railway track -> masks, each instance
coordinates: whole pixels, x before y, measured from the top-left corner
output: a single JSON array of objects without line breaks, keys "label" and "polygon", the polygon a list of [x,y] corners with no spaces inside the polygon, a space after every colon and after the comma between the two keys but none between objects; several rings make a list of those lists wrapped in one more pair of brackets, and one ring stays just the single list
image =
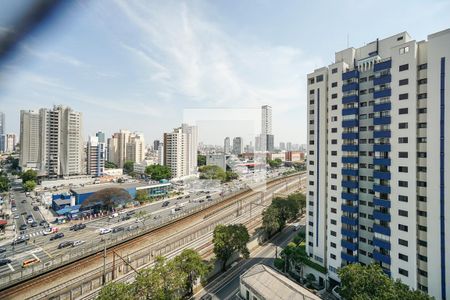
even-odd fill
[{"label": "railway track", "polygon": [[[180,228],[187,228],[192,229],[193,219],[198,219],[200,225],[205,215],[212,216],[211,213],[218,213],[232,207],[230,204],[234,204],[242,199],[252,198],[261,192],[245,191],[239,194],[224,200],[203,210],[184,217],[130,240],[108,248],[106,253],[107,258],[111,258],[113,251],[117,253],[123,253],[132,248],[138,245],[149,244],[146,248],[150,248],[157,243],[161,243],[161,234],[166,241],[169,237],[174,237],[183,232]],[[49,286],[64,275],[75,273],[80,270],[87,269],[82,278],[88,278],[91,271],[93,276],[99,272],[96,270],[89,271],[89,266],[95,265],[95,263],[103,259],[103,252],[98,252],[94,254],[68,264],[59,268],[40,275],[29,280],[4,289],[0,291],[0,299],[13,299],[25,292],[40,286]],[[267,184],[268,188],[279,185],[290,180],[295,181],[298,173],[288,177],[276,179]],[[175,232],[168,236],[167,232]],[[79,278],[74,279],[79,281]]]}]

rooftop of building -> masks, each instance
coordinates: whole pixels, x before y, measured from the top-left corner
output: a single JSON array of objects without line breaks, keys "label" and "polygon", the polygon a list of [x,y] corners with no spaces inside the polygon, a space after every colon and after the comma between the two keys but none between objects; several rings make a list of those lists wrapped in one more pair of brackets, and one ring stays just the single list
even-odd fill
[{"label": "rooftop of building", "polygon": [[160,186],[170,185],[170,183],[168,182],[154,183],[141,183],[133,182],[131,183],[108,183],[98,184],[82,187],[76,188],[72,188],[71,191],[76,194],[94,193],[95,192],[108,188],[116,188],[129,189],[131,188],[142,189]]},{"label": "rooftop of building", "polygon": [[301,286],[270,267],[262,264],[255,264],[241,276],[241,283],[248,287],[254,292],[265,299],[280,300],[319,300],[321,298],[307,289]]}]

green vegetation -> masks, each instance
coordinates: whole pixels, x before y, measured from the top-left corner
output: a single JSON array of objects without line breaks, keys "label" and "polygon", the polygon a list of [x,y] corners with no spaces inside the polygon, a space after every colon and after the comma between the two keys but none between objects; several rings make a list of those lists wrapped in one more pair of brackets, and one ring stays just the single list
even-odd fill
[{"label": "green vegetation", "polygon": [[19,159],[17,158],[11,157],[13,156],[8,156],[6,159],[6,163],[9,164],[10,164],[10,171],[16,171],[18,169],[19,165]]},{"label": "green vegetation", "polygon": [[2,173],[1,175],[0,173],[0,192],[4,192],[8,191],[10,187],[10,183],[7,176]]},{"label": "green vegetation", "polygon": [[283,163],[281,159],[279,158],[277,158],[273,160],[267,160],[267,162],[271,168],[277,168],[281,167]]},{"label": "green vegetation", "polygon": [[303,214],[303,211],[306,205],[306,198],[304,194],[300,193],[295,193],[290,195],[286,198],[282,198],[278,197],[273,200],[270,206],[263,211],[263,227],[266,233],[270,236],[274,233],[280,231],[284,228],[287,221],[296,219],[299,215]]},{"label": "green vegetation", "polygon": [[120,300],[143,299],[168,300],[169,299],[183,299],[192,294],[193,283],[198,279],[204,279],[210,270],[210,266],[202,261],[201,257],[196,251],[189,249],[185,249],[181,254],[177,256],[172,260],[167,260],[163,257],[157,257],[154,268],[147,268],[140,271],[134,282],[130,284],[113,282],[103,287],[97,299],[100,300],[107,300],[111,299]]},{"label": "green vegetation", "polygon": [[141,204],[150,200],[152,200],[151,199],[147,191],[145,190],[138,190],[136,193],[135,200],[139,201]]},{"label": "green vegetation", "polygon": [[293,167],[298,171],[304,171],[306,170],[306,166],[305,162],[295,162],[294,164],[293,162]]},{"label": "green vegetation", "polygon": [[129,174],[133,172],[134,166],[134,162],[132,161],[126,161],[123,166],[123,171],[127,174]]},{"label": "green vegetation", "polygon": [[204,155],[198,154],[197,159],[197,164],[198,166],[202,166],[206,165],[206,155]]},{"label": "green vegetation", "polygon": [[160,165],[156,164],[157,165],[151,165],[146,167],[145,172],[149,177],[153,180],[159,181],[163,179],[170,179],[171,177],[171,171],[169,167],[167,166]]},{"label": "green vegetation", "polygon": [[37,177],[37,172],[34,170],[30,170],[32,169],[28,170],[23,173],[22,172],[21,178],[24,183],[28,181],[36,181]]},{"label": "green vegetation", "polygon": [[23,189],[27,192],[33,191],[34,190],[36,186],[36,182],[32,180],[28,180],[23,183]]},{"label": "green vegetation", "polygon": [[220,180],[222,182],[228,182],[232,180],[239,178],[238,174],[232,171],[226,171],[226,172],[221,168],[219,166],[213,165],[204,165],[206,166],[201,166],[199,169],[200,175],[200,179]]},{"label": "green vegetation", "polygon": [[110,169],[114,169],[119,167],[114,163],[109,161],[108,161],[106,161],[105,164],[105,168]]},{"label": "green vegetation", "polygon": [[226,181],[228,182],[239,178],[239,175],[236,173],[232,171],[226,171]]},{"label": "green vegetation", "polygon": [[244,258],[248,258],[249,254],[249,251],[247,247],[247,243],[249,242],[250,238],[247,228],[241,224],[232,224],[230,225],[219,225],[215,227],[213,234],[214,253],[218,259],[222,262],[222,271],[226,271],[226,265],[228,261],[234,253],[240,253]]},{"label": "green vegetation", "polygon": [[350,264],[340,269],[338,272],[341,282],[340,295],[346,299],[355,299],[362,300],[369,299],[378,300],[387,299],[400,300],[404,299],[421,300],[428,300],[433,298],[420,291],[408,289],[410,288],[398,280],[395,281],[387,276],[379,265],[375,264],[364,266],[360,264]]}]

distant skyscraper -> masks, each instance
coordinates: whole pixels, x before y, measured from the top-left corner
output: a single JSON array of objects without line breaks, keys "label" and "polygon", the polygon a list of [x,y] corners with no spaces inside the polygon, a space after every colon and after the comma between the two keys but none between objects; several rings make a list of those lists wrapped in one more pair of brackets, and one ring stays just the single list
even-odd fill
[{"label": "distant skyscraper", "polygon": [[13,132],[12,134],[6,134],[6,152],[11,152],[15,151],[16,141],[16,136]]},{"label": "distant skyscraper", "polygon": [[98,143],[106,143],[106,137],[104,132],[103,131],[98,131],[96,134],[97,139],[98,137]]},{"label": "distant skyscraper", "polygon": [[154,140],[153,145],[153,149],[154,151],[158,151],[160,143],[160,140]]},{"label": "distant skyscraper", "polygon": [[143,135],[139,133],[132,133],[127,130],[121,130],[117,133],[114,133],[111,138],[108,139],[108,161],[113,162],[121,169],[126,161],[131,161],[135,163],[141,163],[145,158],[145,144]]},{"label": "distant skyscraper", "polygon": [[187,124],[182,124],[182,130],[184,131],[182,132],[186,134],[187,141],[186,139],[188,151],[187,159],[188,171],[188,175],[194,174],[197,172],[197,168],[198,146],[198,127],[196,126],[190,126]]},{"label": "distant skyscraper", "polygon": [[158,150],[157,148],[158,154],[158,164],[160,165],[164,165],[164,144],[160,142],[158,146]]},{"label": "distant skyscraper", "polygon": [[0,134],[5,134],[6,130],[5,132],[5,114],[2,112],[0,112]]},{"label": "distant skyscraper", "polygon": [[99,142],[98,136],[93,137],[91,135],[88,140],[87,147],[87,174],[92,175],[97,177],[101,176],[104,172],[106,152],[106,143]]},{"label": "distant skyscraper", "polygon": [[286,150],[286,146],[284,142],[280,142],[279,146],[280,150],[283,150],[281,151]]},{"label": "distant skyscraper", "polygon": [[238,155],[239,155],[243,153],[243,138],[241,137],[235,137],[233,140],[233,154]]},{"label": "distant skyscraper", "polygon": [[286,151],[292,151],[293,150],[292,143],[291,142],[287,142],[286,145]]},{"label": "distant skyscraper", "polygon": [[230,137],[226,137],[224,140],[224,153],[227,154],[231,153],[231,146]]},{"label": "distant skyscraper", "polygon": [[274,137],[272,133],[272,110],[271,106],[267,105],[265,105],[261,107],[261,133],[259,141],[259,146],[260,146],[258,150],[263,151],[268,151],[270,152],[274,150]]}]

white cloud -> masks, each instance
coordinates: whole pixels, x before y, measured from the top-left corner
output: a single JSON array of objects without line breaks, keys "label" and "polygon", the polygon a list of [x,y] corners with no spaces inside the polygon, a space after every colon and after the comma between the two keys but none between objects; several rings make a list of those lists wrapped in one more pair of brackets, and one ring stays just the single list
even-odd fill
[{"label": "white cloud", "polygon": [[39,51],[28,45],[24,44],[22,44],[22,49],[28,54],[43,60],[61,63],[69,65],[76,67],[86,67],[89,66],[85,63],[71,56],[51,51]]}]

